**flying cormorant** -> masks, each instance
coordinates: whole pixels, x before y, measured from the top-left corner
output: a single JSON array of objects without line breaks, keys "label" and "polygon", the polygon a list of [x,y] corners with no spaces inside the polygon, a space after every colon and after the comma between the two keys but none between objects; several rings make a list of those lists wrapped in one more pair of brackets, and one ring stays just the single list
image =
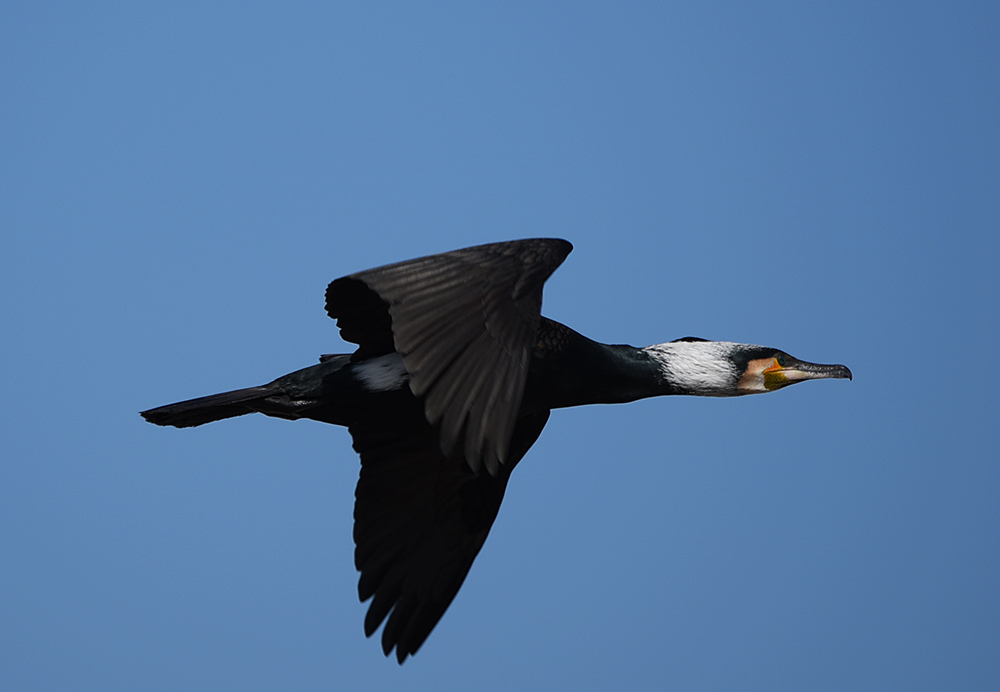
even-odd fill
[{"label": "flying cormorant", "polygon": [[573,248],[561,239],[528,239],[477,246],[372,269],[332,281],[326,292],[326,310],[337,322],[343,339],[359,346],[353,354],[321,356],[319,363],[263,385],[172,404],[140,414],[154,424],[187,427],[254,412],[289,419],[306,418],[347,427],[362,461],[354,514],[355,566],[360,572],[359,599],[372,599],[363,626],[368,637],[388,618],[381,637],[386,656],[395,648],[399,663],[419,649],[454,598],[486,538],[500,506],[510,473],[540,435],[552,409],[589,404],[627,402],[658,395],[735,396],[773,391],[803,380],[853,377],[847,366],[808,364],[774,348],[690,338],[641,348],[597,343],[540,314],[543,284]]}]

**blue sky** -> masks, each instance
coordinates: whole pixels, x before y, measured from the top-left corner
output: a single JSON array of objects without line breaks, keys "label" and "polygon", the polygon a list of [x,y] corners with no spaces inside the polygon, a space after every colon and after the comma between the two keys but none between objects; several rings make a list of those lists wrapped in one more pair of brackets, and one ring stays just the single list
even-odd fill
[{"label": "blue sky", "polygon": [[[0,688],[12,690],[427,689],[939,690],[1000,688],[1000,435],[997,431],[1000,186],[1000,11],[995,3],[281,3],[92,3],[7,6],[0,32],[0,265],[3,375],[0,490]],[[483,242],[529,236],[565,236],[577,247],[546,287],[545,314],[601,341],[644,345],[690,335],[771,345],[806,360],[847,363],[855,380],[808,383],[769,396],[727,400],[673,398],[557,412],[514,476],[493,532],[456,601],[418,655],[401,668],[364,637],[352,561],[351,518],[358,463],[344,429],[255,416],[182,431],[150,427],[136,412],[176,400],[264,382],[345,348],[323,310],[323,291],[332,278],[375,265]]]}]

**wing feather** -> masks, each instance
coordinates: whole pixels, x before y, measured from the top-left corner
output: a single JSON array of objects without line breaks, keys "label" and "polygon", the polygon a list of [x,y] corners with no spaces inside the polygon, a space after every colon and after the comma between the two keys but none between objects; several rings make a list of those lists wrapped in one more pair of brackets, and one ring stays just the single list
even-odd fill
[{"label": "wing feather", "polygon": [[356,359],[398,351],[410,376],[410,390],[423,400],[426,419],[439,427],[439,442],[446,455],[462,454],[473,472],[485,468],[494,476],[507,460],[509,443],[521,404],[529,359],[540,318],[543,284],[573,248],[567,241],[556,239],[529,239],[478,246],[371,269],[332,282],[327,291],[327,312],[337,320],[343,337],[359,345]]},{"label": "wing feather", "polygon": [[510,463],[496,476],[474,473],[462,460],[450,459],[442,453],[435,428],[426,419],[418,399],[401,392],[396,406],[386,409],[380,418],[367,418],[349,426],[356,450],[361,455],[362,469],[356,492],[354,539],[356,544],[355,563],[361,573],[358,586],[361,600],[372,599],[364,621],[365,634],[371,636],[383,621],[382,646],[387,656],[394,647],[399,661],[416,652],[454,599],[495,520],[511,470],[536,440],[549,416],[547,411],[520,418],[511,441]]}]

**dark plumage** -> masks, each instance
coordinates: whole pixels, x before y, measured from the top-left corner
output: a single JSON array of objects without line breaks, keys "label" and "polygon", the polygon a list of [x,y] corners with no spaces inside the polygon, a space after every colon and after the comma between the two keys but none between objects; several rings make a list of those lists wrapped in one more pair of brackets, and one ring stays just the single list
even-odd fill
[{"label": "dark plumage", "polygon": [[400,663],[418,650],[456,595],[496,517],[511,472],[539,436],[552,408],[629,401],[654,395],[681,394],[728,396],[770,391],[804,379],[852,376],[846,367],[809,364],[771,348],[690,338],[644,348],[596,343],[540,315],[543,283],[571,251],[570,243],[555,239],[529,239],[474,247],[371,269],[333,281],[327,289],[326,307],[345,340],[359,345],[353,354],[321,356],[320,363],[259,386],[163,406],[141,413],[152,424],[187,427],[253,412],[290,419],[306,418],[348,427],[362,463],[356,494],[354,538],[360,600],[372,599],[364,624],[369,636],[385,621],[381,645],[387,656],[394,647]]}]

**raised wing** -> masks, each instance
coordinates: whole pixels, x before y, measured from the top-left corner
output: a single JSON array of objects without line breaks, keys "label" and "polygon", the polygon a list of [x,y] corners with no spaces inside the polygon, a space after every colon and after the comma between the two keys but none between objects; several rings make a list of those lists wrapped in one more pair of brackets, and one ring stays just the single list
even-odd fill
[{"label": "raised wing", "polygon": [[530,239],[484,245],[421,258],[360,272],[330,283],[326,296],[327,312],[337,320],[344,339],[359,344],[356,360],[398,351],[410,376],[410,390],[423,401],[425,419],[438,426],[439,446],[449,458],[461,456],[475,473],[485,467],[494,477],[510,457],[509,445],[520,406],[533,342],[539,324],[543,284],[571,250],[571,243],[557,239]]},{"label": "raised wing", "polygon": [[394,647],[399,663],[418,650],[457,594],[497,515],[511,470],[536,440],[549,416],[548,410],[520,418],[515,427],[508,462],[496,476],[475,473],[462,461],[444,457],[435,430],[427,421],[417,400],[407,395],[383,415],[349,426],[356,451],[361,455],[362,467],[356,494],[354,538],[356,543],[355,564],[360,573],[359,594],[362,601],[372,598],[364,623],[366,636],[371,636],[388,615],[382,638],[382,649],[388,656]]}]

